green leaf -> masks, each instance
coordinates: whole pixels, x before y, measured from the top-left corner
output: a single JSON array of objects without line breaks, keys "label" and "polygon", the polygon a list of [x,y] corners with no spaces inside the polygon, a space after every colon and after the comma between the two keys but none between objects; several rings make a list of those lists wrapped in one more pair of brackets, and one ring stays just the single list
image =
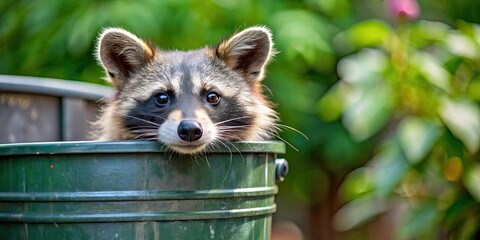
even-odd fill
[{"label": "green leaf", "polygon": [[419,162],[424,159],[426,155],[430,152],[432,148],[438,139],[441,131],[437,123],[420,118],[416,117],[407,117],[401,121],[398,131],[398,136],[401,147],[407,159],[410,163],[415,164]]},{"label": "green leaf", "polygon": [[411,41],[421,48],[427,45],[432,44],[432,42],[444,41],[451,28],[450,26],[442,22],[434,21],[420,20],[417,24],[412,26],[411,37]]},{"label": "green leaf", "polygon": [[463,142],[466,148],[470,153],[474,153],[478,151],[480,146],[480,111],[477,105],[468,101],[455,101],[447,99],[444,99],[440,110],[440,114],[447,127],[449,128],[453,135]]},{"label": "green leaf", "polygon": [[480,164],[476,163],[474,165],[468,168],[467,169],[465,174],[463,178],[463,181],[467,190],[478,203],[480,203]]},{"label": "green leaf", "polygon": [[389,38],[392,31],[389,25],[383,21],[379,20],[366,20],[357,24],[356,24],[349,29],[337,35],[334,39],[339,43],[346,43],[354,50],[363,48],[383,46],[387,39]]},{"label": "green leaf", "polygon": [[474,201],[473,201],[471,197],[466,194],[462,194],[462,195],[457,197],[455,201],[452,205],[450,205],[445,214],[444,220],[445,218],[446,223],[454,225],[458,219],[462,218],[462,215],[468,215],[469,212],[473,212],[477,205],[478,204]]},{"label": "green leaf", "polygon": [[384,53],[373,49],[364,49],[357,53],[347,57],[341,60],[338,65],[338,73],[344,83],[339,93],[344,100],[344,108],[343,123],[354,139],[358,141],[366,140],[376,134],[385,125],[389,118],[394,96],[388,84],[383,77],[388,60]]},{"label": "green leaf", "polygon": [[387,202],[381,199],[374,198],[370,197],[367,197],[356,199],[348,203],[344,206],[335,214],[334,219],[334,226],[336,230],[341,231],[347,231],[357,227],[363,224],[377,216],[387,210]]},{"label": "green leaf", "polygon": [[344,181],[341,186],[339,191],[343,199],[349,201],[369,193],[374,189],[373,173],[372,168],[368,167],[362,167],[356,169],[351,172],[346,176]]},{"label": "green leaf", "polygon": [[77,17],[81,18],[76,20],[78,21],[73,21],[68,24],[71,26],[71,31],[67,38],[67,51],[75,56],[81,56],[83,53],[88,51],[88,48],[91,44],[91,40],[95,38],[94,35],[96,32],[94,28],[95,26],[94,22],[97,21],[96,16],[92,14],[83,14]]},{"label": "green leaf", "polygon": [[449,51],[456,55],[471,59],[478,59],[479,53],[478,47],[476,46],[474,41],[466,36],[458,34],[459,33],[454,32],[447,37],[446,41]]},{"label": "green leaf", "polygon": [[391,141],[386,144],[383,150],[372,159],[373,170],[374,174],[375,191],[378,196],[383,197],[387,197],[393,193],[393,192],[398,186],[405,175],[409,167],[409,165],[407,161],[404,157],[399,147],[395,141]]},{"label": "green leaf", "polygon": [[375,82],[380,81],[385,70],[389,59],[388,59],[386,55],[380,51],[375,49],[363,49],[357,53],[350,56],[346,57],[339,61],[338,66],[338,74],[343,81],[354,84],[367,84]]},{"label": "green leaf", "polygon": [[333,1],[329,0],[306,0],[305,2],[310,5],[312,5],[319,9],[326,15],[331,19],[340,19],[344,17],[350,13],[351,11],[352,5],[351,1],[347,0],[337,0]]},{"label": "green leaf", "polygon": [[325,93],[318,103],[317,108],[320,116],[323,120],[327,122],[336,120],[340,118],[342,113],[343,107],[343,101],[342,94],[339,92],[342,91],[342,82],[339,82],[336,84]]},{"label": "green leaf", "polygon": [[319,62],[320,53],[332,53],[333,50],[327,37],[332,34],[329,26],[324,19],[308,11],[300,10],[285,10],[277,13],[273,16],[271,21],[273,26],[275,27],[275,33],[278,45],[287,58],[294,59],[298,56],[301,56],[309,65],[313,66],[320,63]]},{"label": "green leaf", "polygon": [[480,25],[476,24],[477,25],[472,25],[474,36],[473,37],[478,45],[480,45]]},{"label": "green leaf", "polygon": [[442,67],[441,63],[439,63],[437,58],[428,53],[424,52],[419,52],[412,56],[412,63],[426,80],[435,86],[449,93],[451,92],[451,85],[450,81],[451,75],[447,70]]},{"label": "green leaf", "polygon": [[344,115],[342,120],[345,127],[356,141],[363,141],[375,135],[385,126],[389,119],[393,100],[393,94],[390,87],[383,85],[370,86],[372,87],[355,88],[345,92],[346,103]]},{"label": "green leaf", "polygon": [[468,86],[467,91],[468,94],[471,99],[475,101],[480,101],[480,77],[476,77],[478,78],[473,79]]},{"label": "green leaf", "polygon": [[434,236],[433,228],[438,220],[439,215],[440,213],[438,208],[434,202],[429,202],[424,204],[417,208],[413,209],[410,213],[405,219],[401,227],[400,239],[429,239]]}]

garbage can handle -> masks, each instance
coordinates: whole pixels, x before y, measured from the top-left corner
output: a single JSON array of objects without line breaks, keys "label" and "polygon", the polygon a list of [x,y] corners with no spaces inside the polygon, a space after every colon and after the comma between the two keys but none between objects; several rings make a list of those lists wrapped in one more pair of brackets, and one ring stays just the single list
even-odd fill
[{"label": "garbage can handle", "polygon": [[288,163],[286,159],[276,159],[275,162],[275,170],[276,180],[280,182],[284,181],[285,176],[288,174],[289,168]]}]

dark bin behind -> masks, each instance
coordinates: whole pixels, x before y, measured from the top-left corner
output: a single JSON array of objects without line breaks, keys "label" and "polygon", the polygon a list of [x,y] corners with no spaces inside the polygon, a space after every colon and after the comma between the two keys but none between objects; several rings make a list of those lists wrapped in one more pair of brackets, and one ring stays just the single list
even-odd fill
[{"label": "dark bin behind", "polygon": [[219,144],[219,148],[206,155],[180,156],[168,152],[156,142],[133,142],[67,142],[4,144],[0,146],[0,239],[270,239],[272,215],[276,210],[274,197],[278,190],[275,181],[286,173],[286,167],[276,164],[276,155],[286,150],[282,142],[244,142]]},{"label": "dark bin behind", "polygon": [[101,85],[54,79],[18,76],[0,75],[0,143],[28,142],[43,141],[70,141],[87,140],[87,136],[89,131],[89,122],[95,121],[100,101],[99,100],[112,94],[113,92],[111,88]]}]

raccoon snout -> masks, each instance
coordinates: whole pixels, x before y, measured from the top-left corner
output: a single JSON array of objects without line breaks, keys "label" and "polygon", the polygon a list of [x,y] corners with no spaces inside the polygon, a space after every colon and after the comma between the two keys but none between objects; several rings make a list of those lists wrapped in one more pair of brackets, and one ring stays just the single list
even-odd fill
[{"label": "raccoon snout", "polygon": [[203,134],[203,130],[201,126],[197,121],[191,120],[183,120],[179,125],[177,131],[179,137],[183,140],[191,142],[199,140],[202,136]]}]

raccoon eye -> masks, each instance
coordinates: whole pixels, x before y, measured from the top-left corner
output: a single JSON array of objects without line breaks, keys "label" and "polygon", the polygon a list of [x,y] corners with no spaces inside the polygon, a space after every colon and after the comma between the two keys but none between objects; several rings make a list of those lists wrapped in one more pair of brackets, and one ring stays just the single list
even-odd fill
[{"label": "raccoon eye", "polygon": [[220,97],[218,93],[214,92],[211,92],[207,94],[206,101],[210,104],[215,106],[216,105],[220,102]]},{"label": "raccoon eye", "polygon": [[168,94],[164,92],[159,92],[154,95],[154,99],[157,106],[162,107],[169,103],[170,98]]}]

